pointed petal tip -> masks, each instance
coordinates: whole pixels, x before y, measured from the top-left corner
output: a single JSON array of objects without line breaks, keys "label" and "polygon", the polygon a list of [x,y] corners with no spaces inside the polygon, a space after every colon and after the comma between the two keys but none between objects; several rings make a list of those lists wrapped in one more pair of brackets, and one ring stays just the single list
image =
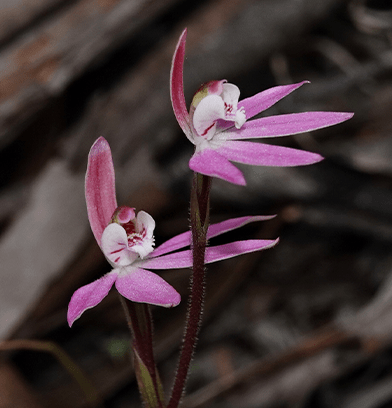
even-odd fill
[{"label": "pointed petal tip", "polygon": [[[318,163],[324,160],[325,158],[319,154],[317,153],[300,150],[298,151],[301,152],[303,156],[302,162],[297,163],[299,164],[294,164],[293,168],[294,167],[298,165],[299,166],[306,165],[310,165]],[[288,166],[286,167],[290,167],[292,166]],[[297,149],[292,149],[295,150]]]},{"label": "pointed petal tip", "polygon": [[271,240],[271,243],[263,249],[270,249],[274,247],[280,242],[280,238],[279,237],[274,240]]},{"label": "pointed petal tip", "polygon": [[75,308],[70,305],[67,312],[67,321],[70,328],[73,326],[74,322],[80,318],[83,313],[83,311],[81,312],[76,311]]},{"label": "pointed petal tip", "polygon": [[149,300],[145,302],[138,302],[141,303],[145,303],[170,309],[171,308],[178,306],[181,301],[181,297],[177,292],[174,294],[172,294],[172,296],[170,300],[166,300],[167,303],[156,301],[158,302],[151,301]]},{"label": "pointed petal tip", "polygon": [[80,317],[81,313],[80,312],[79,317],[75,311],[75,309],[71,303],[70,301],[67,312],[67,321],[70,328],[71,328],[74,322]]},{"label": "pointed petal tip", "polygon": [[[187,28],[185,28],[182,32],[178,40],[175,51],[174,56],[179,52],[183,52],[185,51],[185,47],[187,35]],[[174,61],[174,58],[173,59]]]},{"label": "pointed petal tip", "polygon": [[94,143],[91,148],[90,151],[90,155],[93,154],[95,155],[106,151],[110,151],[110,147],[109,144],[106,139],[102,136],[100,136]]},{"label": "pointed petal tip", "polygon": [[318,154],[315,155],[319,157],[314,158],[317,160],[315,163],[323,161],[325,158],[322,156]]},{"label": "pointed petal tip", "polygon": [[263,248],[263,250],[266,249],[270,249],[274,247],[280,242],[280,238],[279,237],[274,240],[270,240],[270,243]]},{"label": "pointed petal tip", "polygon": [[[298,150],[301,153],[302,153],[302,157],[297,163],[293,163],[282,166],[282,167],[290,167],[303,166],[315,164],[320,162],[326,159],[322,156],[320,154],[306,151]],[[293,150],[297,150],[298,149],[291,149]]]},{"label": "pointed petal tip", "polygon": [[350,119],[354,116],[354,112],[342,112],[346,117],[347,119],[346,120]]},{"label": "pointed petal tip", "polygon": [[[324,160],[325,158],[319,154],[311,152],[299,150],[299,152],[302,152],[303,158],[298,164],[295,164],[286,166],[286,167],[290,167],[301,166],[310,165],[318,163]],[[297,149],[292,149],[295,150]]]},{"label": "pointed petal tip", "polygon": [[273,215],[261,216],[255,216],[255,218],[259,218],[260,221],[265,221],[270,220],[278,216],[276,215],[278,214],[271,214]]},{"label": "pointed petal tip", "polygon": [[106,142],[107,144],[107,140],[102,136],[101,136],[95,141],[98,142]]},{"label": "pointed petal tip", "polygon": [[247,184],[245,179],[243,175],[241,173],[241,177],[238,177],[238,179],[234,181],[232,181],[226,180],[228,181],[241,186],[246,186]]},{"label": "pointed petal tip", "polygon": [[70,328],[72,328],[72,327],[76,320],[78,320],[81,316],[82,313],[76,316],[73,316],[69,311],[68,309],[67,317],[67,321]]},{"label": "pointed petal tip", "polygon": [[67,321],[70,328],[72,328],[72,326],[76,319],[72,319],[71,317],[67,315]]},{"label": "pointed petal tip", "polygon": [[182,32],[181,36],[180,37],[181,40],[185,40],[187,35],[187,28],[186,26]]},{"label": "pointed petal tip", "polygon": [[172,308],[178,306],[181,301],[181,297],[179,293],[177,291],[173,296],[173,298],[170,303],[166,305],[161,305],[164,307],[168,308]]}]

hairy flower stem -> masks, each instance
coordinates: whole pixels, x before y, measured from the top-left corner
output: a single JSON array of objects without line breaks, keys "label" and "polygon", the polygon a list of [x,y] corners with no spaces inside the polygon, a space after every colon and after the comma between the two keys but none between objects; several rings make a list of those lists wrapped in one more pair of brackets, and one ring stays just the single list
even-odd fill
[{"label": "hairy flower stem", "polygon": [[212,178],[198,173],[194,173],[191,195],[190,209],[192,240],[193,264],[193,268],[191,280],[191,293],[187,313],[185,330],[181,352],[170,400],[166,408],[177,408],[183,394],[190,365],[196,344],[201,322],[205,292],[205,251],[207,243],[207,234],[209,222],[209,197]]},{"label": "hairy flower stem", "polygon": [[[148,304],[131,302],[119,295],[120,300],[124,310],[128,325],[132,334],[133,342],[134,360],[136,375],[138,381],[139,389],[146,405],[149,408],[155,407],[160,408],[164,408],[162,388],[155,363],[153,352],[152,333],[152,321],[151,312]],[[140,371],[139,369],[140,361],[147,370],[149,374],[148,378],[144,380],[142,375],[138,375]],[[146,398],[146,392],[148,396]]]}]

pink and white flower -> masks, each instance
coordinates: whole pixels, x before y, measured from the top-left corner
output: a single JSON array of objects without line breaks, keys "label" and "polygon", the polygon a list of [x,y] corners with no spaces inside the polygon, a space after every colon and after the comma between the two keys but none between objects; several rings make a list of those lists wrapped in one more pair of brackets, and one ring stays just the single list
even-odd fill
[{"label": "pink and white flower", "polygon": [[252,117],[267,109],[308,81],[304,81],[296,84],[280,86],[268,89],[242,101],[238,101],[240,93],[238,87],[223,80],[209,82],[202,86],[195,95],[188,114],[183,89],[183,67],[185,52],[186,28],[180,37],[172,60],[170,89],[172,105],[177,121],[187,137],[195,146],[195,151],[189,163],[189,167],[196,172],[226,180],[235,184],[245,185],[246,181],[241,171],[230,162],[235,162],[254,165],[287,167],[312,164],[324,159],[319,154],[280,146],[245,141],[243,140],[285,136],[316,130],[343,122],[351,118],[354,114],[343,112],[308,112],[278,115],[247,121]]},{"label": "pink and white flower", "polygon": [[[94,235],[102,251],[113,269],[99,279],[76,290],[69,303],[67,319],[70,326],[88,309],[100,303],[114,284],[120,294],[131,301],[169,307],[177,306],[181,299],[177,291],[158,275],[149,270],[186,268],[192,266],[192,253],[191,249],[173,252],[191,245],[191,231],[181,234],[167,241],[154,250],[154,235],[155,221],[150,215],[140,210],[136,216],[134,209],[126,206],[117,207],[114,170],[109,143],[101,136],[90,149],[85,185],[86,198],[89,221]],[[242,254],[266,249],[275,245],[279,240],[247,240],[206,248],[205,262],[210,263],[229,258]],[[255,221],[268,220],[272,216],[250,216],[232,219],[210,226],[207,235],[208,239]]]}]

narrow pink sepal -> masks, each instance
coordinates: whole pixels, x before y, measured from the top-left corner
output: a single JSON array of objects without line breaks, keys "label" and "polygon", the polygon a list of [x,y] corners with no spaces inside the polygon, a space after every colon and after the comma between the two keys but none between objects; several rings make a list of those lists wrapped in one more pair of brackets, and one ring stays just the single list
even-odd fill
[{"label": "narrow pink sepal", "polygon": [[[273,87],[265,90],[251,97],[239,101],[238,106],[239,110],[242,106],[245,110],[247,120],[272,106],[279,101],[304,84],[310,81],[302,81],[302,82],[294,84]],[[218,121],[218,125],[219,129],[225,129],[234,125],[232,122],[222,121]]]},{"label": "narrow pink sepal", "polygon": [[245,109],[246,113],[247,120],[272,106],[279,101],[306,83],[311,83],[306,80],[301,82],[293,84],[285,85],[278,86],[267,89],[251,97],[245,99],[239,102],[238,106],[239,108],[243,107]]},{"label": "narrow pink sepal", "polygon": [[192,250],[186,250],[182,251],[168,254],[158,257],[150,258],[140,261],[139,265],[147,269],[163,269],[161,270],[170,269],[175,269],[186,268],[192,266]]},{"label": "narrow pink sepal", "polygon": [[193,143],[193,138],[190,123],[189,115],[186,106],[183,83],[183,68],[185,53],[185,49],[187,30],[185,28],[179,39],[173,56],[170,75],[170,93],[173,110],[177,120],[180,126],[189,140]]},{"label": "narrow pink sepal", "polygon": [[241,129],[237,130],[234,129],[226,132],[227,140],[238,140],[255,138],[276,137],[297,134],[312,131],[341,123],[351,118],[354,113],[340,112],[305,112],[298,113],[278,115],[257,119],[245,123]]},{"label": "narrow pink sepal", "polygon": [[[206,248],[206,254],[205,263],[209,263],[256,251],[270,248],[278,243],[279,239],[274,240],[256,240],[238,241],[218,246]],[[143,261],[143,268],[156,269],[173,269],[186,268],[192,266],[192,250],[185,250],[178,252],[169,254]]]},{"label": "narrow pink sepal", "polygon": [[135,302],[151,304],[166,307],[173,307],[179,304],[181,300],[179,293],[170,285],[155,273],[139,268],[130,266],[123,269],[127,272],[122,274],[117,279],[115,285],[119,293],[126,298]]},{"label": "narrow pink sepal", "polygon": [[241,171],[232,164],[224,157],[215,150],[209,149],[205,149],[194,154],[189,162],[189,167],[194,171],[206,175],[223,179],[235,184],[242,185],[246,185],[245,179]]},{"label": "narrow pink sepal", "polygon": [[227,220],[217,223],[210,225],[208,231],[207,235],[207,239],[209,239],[241,227],[247,224],[252,222],[263,221],[269,220],[277,216],[275,215],[270,215],[268,216],[247,216],[235,218]]},{"label": "narrow pink sepal", "polygon": [[[254,240],[238,241],[218,246],[206,248],[205,263],[210,263],[234,257],[239,255],[270,248],[278,243],[279,239],[274,240]],[[184,251],[168,254],[157,258],[149,259],[143,262],[143,268],[156,269],[171,269],[186,268],[192,266],[192,250],[186,250]]]},{"label": "narrow pink sepal", "polygon": [[101,245],[101,237],[104,230],[110,221],[113,214],[117,206],[115,190],[115,175],[110,147],[107,141],[103,137],[99,137],[93,145],[89,153],[88,160],[88,164],[85,181],[85,192],[89,222],[94,235],[99,245]]},{"label": "narrow pink sepal", "polygon": [[180,234],[166,241],[155,249],[155,250],[149,255],[154,258],[174,251],[190,245],[191,241],[191,234],[190,230]]},{"label": "narrow pink sepal", "polygon": [[275,240],[249,240],[232,242],[227,244],[222,245],[213,247],[207,247],[205,255],[205,263],[211,263],[222,260],[231,258],[240,255],[257,251],[264,250],[270,248],[274,246],[279,242],[279,238]]},{"label": "narrow pink sepal", "polygon": [[[247,216],[235,218],[223,221],[215,224],[211,224],[208,229],[207,235],[207,239],[209,239],[241,227],[247,224],[252,222],[269,220],[275,217],[275,214],[270,216]],[[187,246],[190,246],[191,242],[191,232],[187,231],[172,238],[165,242],[155,249],[151,254],[152,257],[157,257]]]},{"label": "narrow pink sepal", "polygon": [[67,320],[70,327],[83,313],[85,311],[97,305],[106,297],[117,277],[117,270],[113,270],[113,271],[105,275],[99,279],[89,284],[82,287],[75,291],[69,303],[68,307]]},{"label": "narrow pink sepal", "polygon": [[288,167],[313,164],[322,160],[323,160],[323,157],[316,153],[309,152],[291,148],[260,143],[241,141],[228,141],[218,149],[219,153],[226,157],[227,159],[232,161],[251,165]]}]

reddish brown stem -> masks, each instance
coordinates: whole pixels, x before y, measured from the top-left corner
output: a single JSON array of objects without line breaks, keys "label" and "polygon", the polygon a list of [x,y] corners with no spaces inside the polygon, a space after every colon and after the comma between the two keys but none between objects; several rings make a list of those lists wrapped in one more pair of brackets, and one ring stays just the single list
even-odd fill
[{"label": "reddish brown stem", "polygon": [[205,250],[207,243],[207,234],[209,222],[209,196],[211,184],[211,178],[195,172],[192,186],[190,211],[191,215],[192,248],[193,254],[193,268],[191,280],[191,293],[188,307],[183,344],[170,400],[166,408],[177,408],[179,404],[184,391],[190,365],[194,352],[201,323],[205,291]]}]

